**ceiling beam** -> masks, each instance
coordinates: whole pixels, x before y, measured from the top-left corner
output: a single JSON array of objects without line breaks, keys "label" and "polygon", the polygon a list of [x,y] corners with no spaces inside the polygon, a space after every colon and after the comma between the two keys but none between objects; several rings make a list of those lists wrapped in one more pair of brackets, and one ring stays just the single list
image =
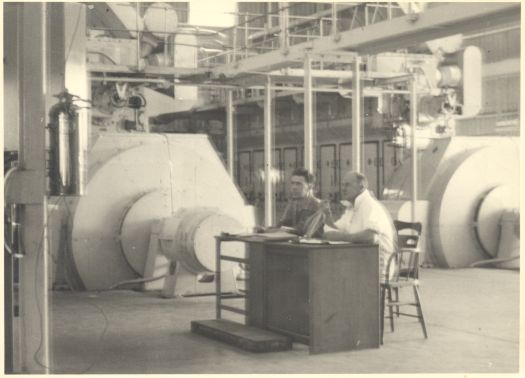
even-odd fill
[{"label": "ceiling beam", "polygon": [[453,3],[441,5],[428,9],[421,13],[402,16],[340,33],[291,46],[283,50],[276,50],[255,56],[233,63],[222,65],[212,69],[212,78],[225,79],[257,72],[272,70],[282,67],[289,66],[291,62],[302,61],[306,53],[322,53],[332,51],[350,50],[360,54],[373,54],[408,47],[434,39],[456,34],[477,30],[486,27],[511,22],[520,22],[520,2],[510,3],[492,2],[488,3]]},{"label": "ceiling beam", "polygon": [[137,75],[141,77],[146,76],[163,77],[171,79],[182,77],[196,77],[200,79],[204,78],[209,79],[206,77],[208,70],[205,68],[195,68],[177,67],[157,66],[149,65],[139,69],[135,66],[108,64],[89,63],[87,67],[90,74],[114,74]]},{"label": "ceiling beam", "polygon": [[[252,74],[248,77],[242,77],[228,81],[228,83],[244,88],[251,88],[263,85],[267,77],[271,78],[273,84],[290,84],[303,85],[304,77],[304,69],[288,68],[275,71],[271,71],[266,74]],[[341,85],[346,83],[350,83],[353,77],[353,71],[329,70],[312,70],[311,74],[314,81],[314,86],[320,90],[325,86]],[[393,78],[406,77],[406,73],[402,72],[379,72],[367,71],[362,74],[363,80],[373,80],[382,79],[389,80]]]}]

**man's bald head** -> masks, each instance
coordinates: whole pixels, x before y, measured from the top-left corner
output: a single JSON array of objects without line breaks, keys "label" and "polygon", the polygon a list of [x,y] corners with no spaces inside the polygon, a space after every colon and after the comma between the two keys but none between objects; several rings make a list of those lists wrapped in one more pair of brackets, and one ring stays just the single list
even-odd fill
[{"label": "man's bald head", "polygon": [[368,181],[366,177],[362,174],[356,171],[349,171],[344,174],[343,178],[342,183],[343,198],[353,203],[356,197],[361,193],[368,188]]}]

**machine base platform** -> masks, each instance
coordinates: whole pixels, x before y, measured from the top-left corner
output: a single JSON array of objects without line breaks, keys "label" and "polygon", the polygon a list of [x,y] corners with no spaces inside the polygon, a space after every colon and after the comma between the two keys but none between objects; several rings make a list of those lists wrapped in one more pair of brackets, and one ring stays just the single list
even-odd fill
[{"label": "machine base platform", "polygon": [[292,348],[292,338],[268,331],[234,322],[227,320],[221,319],[219,320],[213,320],[191,321],[191,328],[192,332],[196,333],[218,340],[222,341],[248,351],[257,353],[270,352],[289,350]]}]

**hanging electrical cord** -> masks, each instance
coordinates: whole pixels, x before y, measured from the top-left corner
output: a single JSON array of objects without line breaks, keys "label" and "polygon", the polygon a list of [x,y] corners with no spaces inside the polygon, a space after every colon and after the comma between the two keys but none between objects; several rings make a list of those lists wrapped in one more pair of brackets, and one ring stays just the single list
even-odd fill
[{"label": "hanging electrical cord", "polygon": [[[104,319],[104,327],[99,339],[98,343],[103,346],[104,344],[102,343],[106,333],[109,328],[109,320],[103,309],[98,305],[89,301],[85,302],[84,301],[81,303],[87,303],[98,310],[103,317]],[[75,372],[75,374],[84,374],[91,370],[100,359],[100,357],[94,359],[90,365],[85,369],[78,373]],[[100,348],[98,353],[102,353],[102,348]]]},{"label": "hanging electrical cord", "polygon": [[[7,236],[5,228],[4,231],[4,248],[9,254],[15,258],[22,258],[24,255],[22,245],[21,231],[18,216],[19,211],[18,204],[8,204],[10,212],[9,216],[10,226],[11,235]],[[9,180],[14,172],[18,170],[18,165],[14,165],[5,173],[4,178],[4,202],[6,204],[5,195],[8,191],[9,184]],[[17,248],[14,248],[13,244],[16,238]],[[4,213],[7,207],[4,204]]]},{"label": "hanging electrical cord", "polygon": [[[46,222],[40,237],[37,249],[37,260],[35,265],[34,282],[35,300],[39,317],[41,321],[41,330],[43,330],[44,315],[42,309],[37,293],[38,273],[37,267],[38,267],[40,259],[43,253],[43,247],[45,231],[47,224]],[[104,327],[100,337],[99,338],[99,343],[102,344],[102,341],[109,327],[109,321],[105,313],[101,307],[94,303],[88,301],[87,303],[98,310],[102,315],[104,319]],[[34,361],[40,366],[45,369],[51,370],[51,367],[46,365],[41,362],[38,355],[41,351],[44,341],[43,331],[40,334],[40,342],[38,347],[33,356]],[[76,374],[83,374],[89,371],[98,362],[95,360],[85,369],[79,372],[73,372]],[[57,206],[61,199],[70,212],[65,197],[60,197],[53,205]],[[48,215],[50,217],[57,207],[55,207]],[[78,293],[78,291],[76,291],[70,286],[72,291]],[[48,238],[45,242],[49,243]],[[86,303],[84,300],[82,303]]]},{"label": "hanging electrical cord", "polygon": [[101,56],[106,59],[110,61],[113,65],[117,65],[117,62],[113,59],[107,54],[99,51],[90,51],[86,52],[89,54],[93,54]]},{"label": "hanging electrical cord", "polygon": [[9,168],[7,172],[4,175],[4,193],[6,192],[5,189],[7,186],[9,178],[10,178],[14,171],[15,171],[18,169],[18,165],[14,165],[13,167]]},{"label": "hanging electrical cord", "polygon": [[106,289],[96,290],[99,291],[106,291],[113,290],[121,286],[122,286],[130,284],[147,283],[159,280],[165,278],[168,274],[164,274],[162,275],[149,278],[142,278],[129,280],[121,281],[111,286]]},{"label": "hanging electrical cord", "polygon": [[505,258],[496,258],[478,261],[473,263],[468,266],[470,267],[477,267],[479,266],[492,264],[509,262],[520,258],[519,254],[518,256],[514,256]]},{"label": "hanging electrical cord", "polygon": [[[37,253],[33,277],[34,277],[34,292],[37,311],[39,315],[40,323],[40,340],[39,345],[33,356],[33,360],[40,366],[47,370],[51,370],[51,367],[47,366],[41,362],[38,355],[41,352],[44,341],[44,328],[48,326],[44,322],[44,315],[39,298],[37,294],[38,290],[38,270],[39,264],[43,254],[44,248],[44,244],[45,232],[48,226],[46,217],[46,222],[43,226],[39,241],[37,248]],[[52,205],[56,206],[52,210],[48,215],[48,218],[56,209],[60,198],[58,198],[56,202]],[[46,245],[49,241],[46,237]]]},{"label": "hanging electrical cord", "polygon": [[[100,306],[95,303],[89,301],[85,301],[75,295],[72,297],[84,304],[87,303],[91,306],[95,308],[100,312],[103,317],[104,321],[104,327],[99,338],[98,343],[103,346],[102,342],[106,333],[109,328],[109,320],[104,311]],[[91,370],[100,359],[101,358],[95,358],[89,366],[85,369],[79,372],[72,372],[75,374],[84,374]],[[79,291],[75,289],[74,285],[70,282],[70,278],[68,273],[65,274],[65,279],[70,289],[74,293],[79,293]],[[65,207],[67,214],[67,218],[70,218],[72,215],[72,213],[65,197],[61,197],[63,198],[63,204]]]}]

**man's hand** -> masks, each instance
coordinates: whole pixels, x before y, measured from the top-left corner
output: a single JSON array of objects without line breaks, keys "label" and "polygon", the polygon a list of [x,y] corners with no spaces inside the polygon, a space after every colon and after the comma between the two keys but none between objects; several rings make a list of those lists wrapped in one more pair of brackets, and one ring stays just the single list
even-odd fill
[{"label": "man's hand", "polygon": [[350,234],[340,231],[328,231],[324,233],[324,238],[331,241],[346,241],[350,242],[353,240],[350,240],[351,238]]},{"label": "man's hand", "polygon": [[375,232],[371,230],[366,230],[355,233],[352,234],[340,231],[329,231],[324,234],[325,239],[335,241],[344,241],[358,243],[376,243],[377,241]]},{"label": "man's hand", "polygon": [[330,206],[330,201],[326,200],[322,200],[320,204],[320,208],[323,212],[325,216],[325,221],[324,219],[325,224],[333,228],[337,228],[334,223],[333,217]]},{"label": "man's hand", "polygon": [[294,227],[285,226],[281,226],[278,230],[294,234],[299,234],[298,229]]}]

